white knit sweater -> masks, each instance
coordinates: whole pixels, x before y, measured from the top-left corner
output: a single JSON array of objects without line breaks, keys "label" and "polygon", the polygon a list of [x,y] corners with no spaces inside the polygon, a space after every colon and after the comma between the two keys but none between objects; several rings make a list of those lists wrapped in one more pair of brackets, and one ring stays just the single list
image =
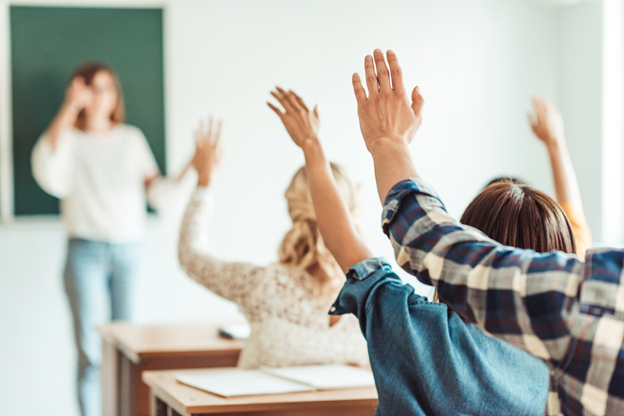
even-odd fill
[{"label": "white knit sweater", "polygon": [[242,263],[220,261],[209,254],[207,232],[211,203],[206,189],[198,189],[191,198],[182,223],[179,245],[179,258],[181,266],[189,276],[216,294],[238,304],[251,325],[251,333],[239,361],[239,367],[246,368],[290,366],[312,364],[336,363],[368,365],[368,356],[366,342],[360,330],[358,320],[352,315],[345,315],[334,325],[330,327],[328,313],[313,296],[312,278],[308,273],[275,263],[265,267]]}]

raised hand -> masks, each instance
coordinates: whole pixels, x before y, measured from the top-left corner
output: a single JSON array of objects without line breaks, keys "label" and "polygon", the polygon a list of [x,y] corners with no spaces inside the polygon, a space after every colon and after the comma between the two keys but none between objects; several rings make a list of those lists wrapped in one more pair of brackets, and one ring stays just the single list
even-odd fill
[{"label": "raised hand", "polygon": [[66,91],[65,104],[66,105],[76,111],[80,111],[86,107],[93,100],[93,93],[91,87],[87,86],[83,77],[79,76],[73,79]]},{"label": "raised hand", "polygon": [[289,134],[297,146],[301,147],[305,144],[306,140],[318,141],[318,137],[320,126],[318,111],[318,106],[314,107],[313,111],[310,111],[302,99],[297,94],[292,91],[286,91],[279,87],[276,87],[276,91],[270,91],[284,109],[283,113],[279,108],[268,102],[268,106],[278,115],[286,128]]},{"label": "raised hand", "polygon": [[543,98],[537,96],[532,99],[535,110],[534,114],[529,114],[528,116],[531,127],[535,135],[548,146],[560,144],[564,141],[564,125],[562,116],[556,106]]},{"label": "raised hand", "polygon": [[210,116],[207,124],[202,120],[195,132],[195,154],[192,160],[192,165],[196,170],[198,174],[198,186],[209,186],[214,173],[219,166],[222,158],[222,152],[219,143],[222,125],[222,121],[219,120],[215,129],[213,129],[214,121]]},{"label": "raised hand", "polygon": [[358,115],[362,134],[368,150],[372,152],[375,144],[381,138],[406,144],[410,144],[422,123],[424,100],[417,86],[412,92],[410,103],[403,82],[402,71],[395,53],[391,50],[387,51],[388,67],[381,50],[375,49],[374,58],[368,54],[365,58],[365,72],[368,97],[357,72],[352,77],[353,86],[358,106]]}]

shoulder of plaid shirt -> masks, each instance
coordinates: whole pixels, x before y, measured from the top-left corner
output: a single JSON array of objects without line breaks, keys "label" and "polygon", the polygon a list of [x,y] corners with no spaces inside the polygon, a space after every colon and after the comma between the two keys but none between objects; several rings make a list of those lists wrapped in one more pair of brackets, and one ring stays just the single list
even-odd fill
[{"label": "shoulder of plaid shirt", "polygon": [[461,224],[448,215],[443,204],[431,186],[420,178],[398,182],[387,194],[382,217],[382,226],[392,243],[398,264],[422,282],[436,287],[441,300],[465,319],[475,324],[486,332],[544,360],[551,370],[556,392],[550,392],[548,409],[558,405],[564,415],[607,415],[624,414],[624,285],[622,281],[624,250],[602,249],[588,251],[584,263],[576,255],[559,252],[541,253],[504,246],[488,238],[478,230]]}]

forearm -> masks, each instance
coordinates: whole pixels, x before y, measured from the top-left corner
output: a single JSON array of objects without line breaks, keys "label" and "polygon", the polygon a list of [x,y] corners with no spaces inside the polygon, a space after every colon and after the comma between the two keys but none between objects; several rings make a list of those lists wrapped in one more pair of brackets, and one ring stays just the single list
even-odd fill
[{"label": "forearm", "polygon": [[79,113],[78,109],[68,104],[64,104],[61,108],[48,128],[45,135],[49,141],[53,151],[56,150],[59,139],[63,131],[74,125]]},{"label": "forearm", "polygon": [[584,214],[577,180],[565,142],[563,140],[561,144],[554,143],[548,147],[555,185],[556,195],[557,200],[568,217],[572,227],[576,241],[576,254],[584,260],[587,249],[591,247],[592,236],[586,221]]},{"label": "forearm", "polygon": [[557,201],[561,205],[568,204],[578,209],[582,209],[582,205],[578,183],[565,141],[565,140],[552,141],[553,142],[547,146],[550,158],[554,181]]},{"label": "forearm", "polygon": [[371,146],[371,154],[373,158],[376,179],[378,192],[382,205],[390,189],[397,183],[406,179],[419,177],[415,167],[407,144],[382,138],[375,141]]},{"label": "forearm", "polygon": [[192,166],[192,160],[190,160],[180,172],[177,176],[176,180],[176,184],[177,183],[183,182],[182,181],[188,172],[191,170]]},{"label": "forearm", "polygon": [[372,257],[372,254],[357,234],[356,228],[349,211],[340,194],[329,164],[318,141],[308,140],[303,147],[306,161],[306,170],[311,194],[318,225],[326,245],[342,269],[346,273],[350,267],[362,261]]}]

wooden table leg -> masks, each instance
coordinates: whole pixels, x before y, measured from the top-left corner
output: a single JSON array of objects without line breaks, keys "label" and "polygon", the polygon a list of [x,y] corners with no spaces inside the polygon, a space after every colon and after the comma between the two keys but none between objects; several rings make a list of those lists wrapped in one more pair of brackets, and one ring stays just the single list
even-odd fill
[{"label": "wooden table leg", "polygon": [[119,416],[136,416],[136,408],[135,397],[136,383],[140,382],[140,374],[137,369],[137,365],[119,351],[118,360],[118,368],[119,380],[117,388],[118,390],[117,395],[119,403]]},{"label": "wooden table leg", "polygon": [[163,401],[159,399],[156,395],[152,394],[151,388],[150,391],[150,407],[151,411],[150,416],[189,416],[187,415],[182,415],[169,406]]},{"label": "wooden table leg", "polygon": [[117,396],[119,379],[118,368],[118,352],[114,345],[103,339],[102,344],[101,380],[102,396],[102,406],[103,416],[118,416],[118,398]]}]

